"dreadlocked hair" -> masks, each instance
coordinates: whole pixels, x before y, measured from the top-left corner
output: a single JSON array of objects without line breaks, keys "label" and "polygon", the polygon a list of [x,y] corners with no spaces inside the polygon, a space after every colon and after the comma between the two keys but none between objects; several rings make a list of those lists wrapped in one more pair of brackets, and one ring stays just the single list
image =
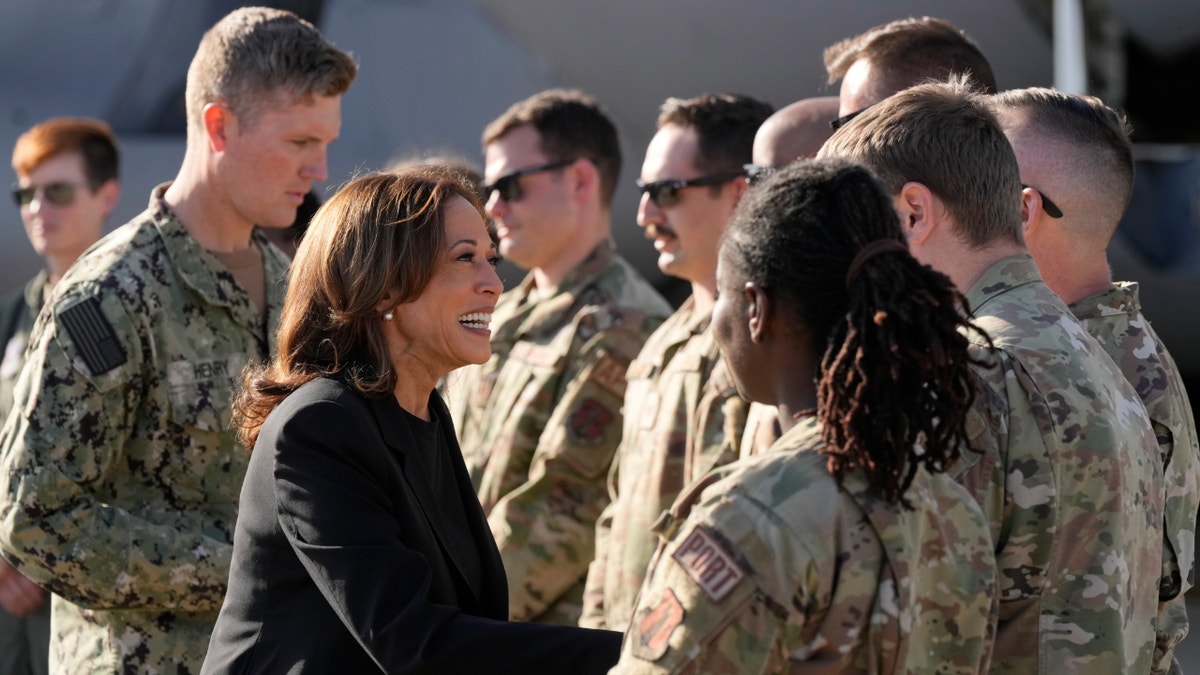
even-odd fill
[{"label": "dreadlocked hair", "polygon": [[[966,446],[966,418],[976,392],[966,332],[983,333],[968,321],[966,301],[946,276],[919,263],[910,255],[890,199],[867,169],[840,159],[802,160],[775,174],[745,195],[722,241],[727,255],[748,281],[759,282],[783,313],[791,312],[814,336],[815,353],[819,355],[817,402],[828,468],[840,485],[847,471],[861,469],[874,495],[911,509],[904,495],[920,466],[933,473],[944,471]],[[855,261],[864,247],[872,243],[875,250]],[[881,240],[894,240],[898,245],[878,245]]]}]

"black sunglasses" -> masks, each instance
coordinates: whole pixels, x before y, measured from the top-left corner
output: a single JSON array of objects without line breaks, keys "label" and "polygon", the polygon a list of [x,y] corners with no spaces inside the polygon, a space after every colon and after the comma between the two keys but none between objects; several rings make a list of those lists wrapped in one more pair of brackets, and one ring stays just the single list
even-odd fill
[{"label": "black sunglasses", "polygon": [[745,170],[734,172],[728,172],[703,176],[691,179],[663,180],[646,183],[640,179],[636,180],[637,187],[651,199],[658,207],[663,208],[675,205],[679,200],[678,192],[682,189],[689,187],[706,186],[727,182],[746,175]]},{"label": "black sunglasses", "polygon": [[871,105],[835,118],[829,122],[829,126],[836,131],[867,110],[874,106]]},{"label": "black sunglasses", "polygon": [[776,167],[751,163],[742,165],[750,185],[755,185],[762,180],[771,174],[776,171]]},{"label": "black sunglasses", "polygon": [[1042,207],[1046,214],[1051,217],[1057,219],[1063,217],[1063,211],[1040,190],[1027,185],[1022,184],[1022,188],[1032,189],[1040,195],[1042,203]]},{"label": "black sunglasses", "polygon": [[35,198],[38,190],[42,191],[42,198],[45,202],[58,206],[65,206],[70,204],[74,201],[76,189],[80,186],[72,183],[60,182],[55,182],[42,186],[35,186],[21,187],[15,184],[12,190],[12,195],[18,207],[28,206]]},{"label": "black sunglasses", "polygon": [[493,191],[498,191],[500,195],[506,202],[515,203],[523,197],[523,193],[519,180],[523,176],[564,168],[575,162],[576,158],[560,160],[512,172],[497,179],[492,183],[483,185],[482,188],[485,201],[489,199]]}]

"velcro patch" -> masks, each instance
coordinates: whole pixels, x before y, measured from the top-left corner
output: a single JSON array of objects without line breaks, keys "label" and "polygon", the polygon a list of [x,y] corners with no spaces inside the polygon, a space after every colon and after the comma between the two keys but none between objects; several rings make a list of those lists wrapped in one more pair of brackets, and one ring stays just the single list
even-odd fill
[{"label": "velcro patch", "polygon": [[599,385],[619,398],[623,398],[626,390],[626,376],[625,372],[627,367],[610,355],[605,355],[594,367],[591,377]]},{"label": "velcro patch", "polygon": [[665,654],[669,646],[669,640],[675,628],[681,624],[685,616],[684,610],[674,591],[667,587],[663,592],[660,600],[655,606],[642,609],[634,619],[631,627],[635,634],[632,641],[632,651],[636,657],[654,662]]},{"label": "velcro patch", "polygon": [[117,340],[115,331],[101,310],[99,299],[91,297],[59,313],[59,319],[76,347],[93,377],[103,374],[126,362],[127,356],[122,346]]},{"label": "velcro patch", "polygon": [[572,439],[575,443],[588,444],[598,443],[603,437],[609,425],[615,417],[613,412],[593,398],[589,398],[584,400],[570,415],[568,423]]},{"label": "velcro patch", "polygon": [[701,526],[696,526],[679,547],[673,552],[672,557],[712,602],[720,602],[746,577],[746,573],[737,562],[714,537]]}]

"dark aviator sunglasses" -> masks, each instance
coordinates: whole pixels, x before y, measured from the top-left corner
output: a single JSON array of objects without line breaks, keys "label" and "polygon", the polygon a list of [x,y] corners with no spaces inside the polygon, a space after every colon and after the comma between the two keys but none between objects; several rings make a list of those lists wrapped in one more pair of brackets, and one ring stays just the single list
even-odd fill
[{"label": "dark aviator sunglasses", "polygon": [[18,185],[13,185],[12,192],[14,200],[19,207],[24,207],[30,205],[36,197],[38,190],[42,192],[42,199],[47,203],[58,206],[65,206],[70,204],[74,201],[76,190],[79,186],[73,183],[61,182],[55,182],[42,186],[34,186],[22,187]]},{"label": "dark aviator sunglasses", "polygon": [[562,169],[578,160],[573,158],[560,160],[512,172],[498,178],[493,182],[482,186],[485,201],[489,199],[493,191],[498,191],[502,199],[509,203],[514,203],[520,200],[524,194],[520,184],[521,177],[538,173]]},{"label": "dark aviator sunglasses", "polygon": [[689,179],[663,180],[647,183],[640,179],[636,181],[637,187],[644,193],[660,208],[671,207],[679,202],[679,191],[685,188],[714,185],[730,181],[745,175],[745,170],[707,175]]}]

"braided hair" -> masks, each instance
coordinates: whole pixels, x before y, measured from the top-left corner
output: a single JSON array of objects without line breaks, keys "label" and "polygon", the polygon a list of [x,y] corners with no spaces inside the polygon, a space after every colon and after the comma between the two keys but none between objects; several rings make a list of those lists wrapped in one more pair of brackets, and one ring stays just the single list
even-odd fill
[{"label": "braided hair", "polygon": [[802,160],[776,173],[745,195],[721,243],[726,257],[747,281],[759,283],[782,314],[807,326],[814,338],[814,352],[820,359],[817,374],[817,403],[829,471],[840,482],[848,470],[860,468],[874,494],[909,507],[904,495],[921,465],[931,472],[941,472],[955,460],[966,443],[965,421],[975,393],[966,332],[983,333],[968,321],[966,301],[947,277],[911,257],[890,199],[867,169],[840,159]]}]

